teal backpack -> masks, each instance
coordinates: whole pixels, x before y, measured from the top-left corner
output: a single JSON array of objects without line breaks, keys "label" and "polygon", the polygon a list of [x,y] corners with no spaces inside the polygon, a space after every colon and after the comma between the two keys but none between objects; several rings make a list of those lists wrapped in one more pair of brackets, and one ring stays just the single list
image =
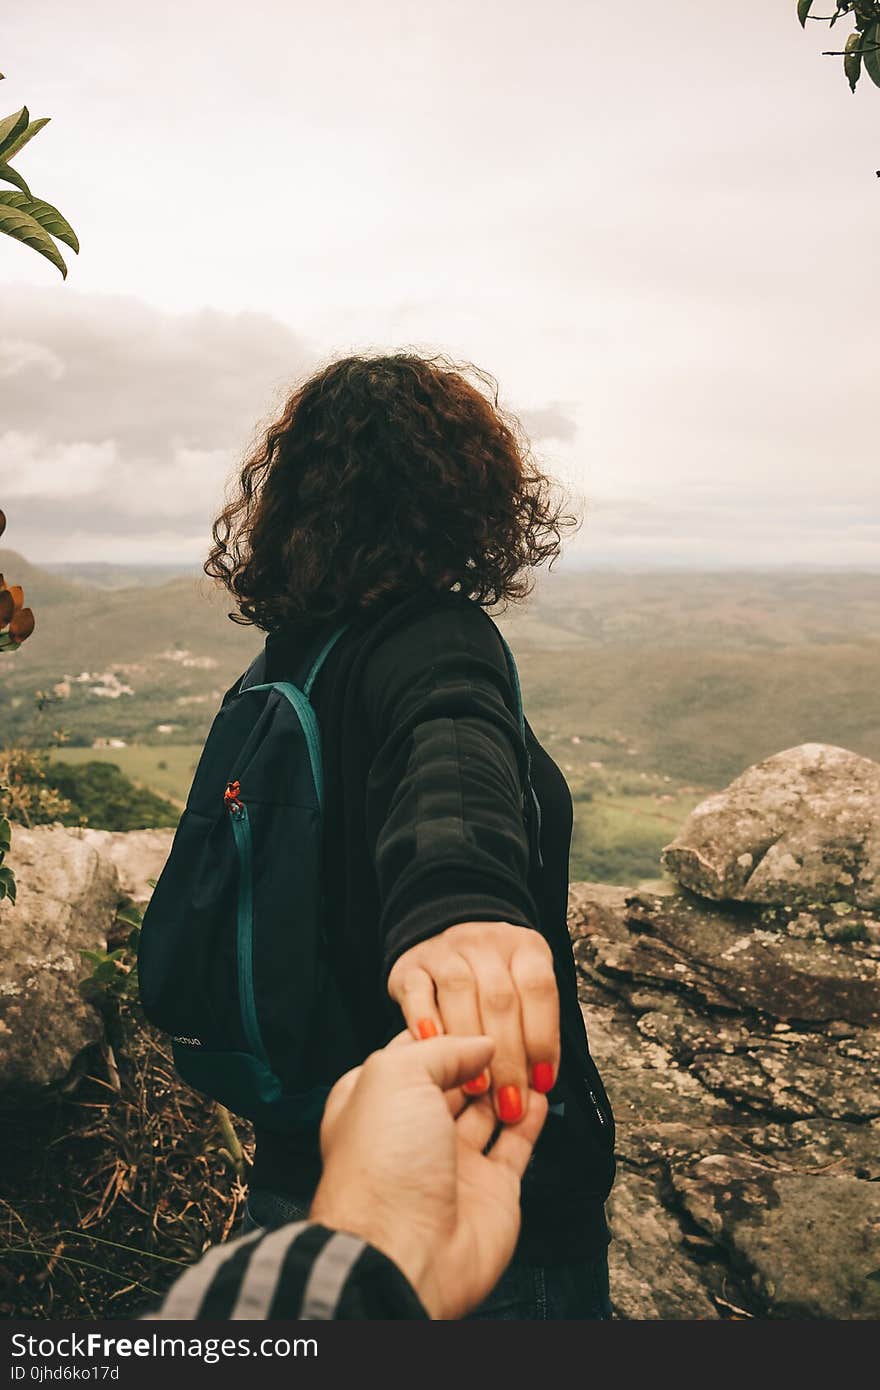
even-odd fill
[{"label": "teal backpack", "polygon": [[[262,651],[214,718],[170,852],[144,917],[139,944],[139,986],[144,1013],[153,1024],[171,1036],[176,1069],[190,1085],[264,1128],[287,1134],[314,1129],[319,1124],[330,1085],[310,1075],[308,1048],[331,1007],[339,1008],[323,929],[322,858],[323,773],[320,729],[309,695],[327,658],[346,629],[340,628],[305,657],[292,682],[265,682],[266,654]],[[526,737],[519,682],[513,656],[504,643],[521,734]]]}]

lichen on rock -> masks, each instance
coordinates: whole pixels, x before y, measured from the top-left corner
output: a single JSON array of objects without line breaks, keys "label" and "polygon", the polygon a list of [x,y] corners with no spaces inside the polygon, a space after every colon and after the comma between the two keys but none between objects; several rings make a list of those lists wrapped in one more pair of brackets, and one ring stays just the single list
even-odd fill
[{"label": "lichen on rock", "polygon": [[709,898],[769,904],[842,901],[870,912],[880,908],[880,764],[832,745],[809,743],[779,753],[747,769],[730,786],[700,803],[662,854],[663,865],[684,886]]},{"label": "lichen on rock", "polygon": [[7,901],[0,903],[0,1094],[5,1104],[14,1098],[40,1099],[48,1089],[63,1083],[80,1053],[102,1037],[102,1021],[79,987],[90,971],[80,952],[104,950],[121,894],[114,864],[89,843],[61,826],[43,826],[30,829],[15,827],[14,860],[19,893],[14,906]]}]

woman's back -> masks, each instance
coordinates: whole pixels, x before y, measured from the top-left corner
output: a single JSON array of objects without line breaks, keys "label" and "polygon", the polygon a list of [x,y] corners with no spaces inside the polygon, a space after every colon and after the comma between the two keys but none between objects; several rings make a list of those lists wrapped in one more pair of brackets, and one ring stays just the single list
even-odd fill
[{"label": "woman's back", "polygon": [[[316,1028],[314,1056],[329,1072],[355,1064],[402,1026],[401,1014],[386,995],[386,979],[395,961],[408,947],[463,920],[510,922],[540,930],[551,946],[559,989],[563,1044],[559,1081],[550,1098],[553,1108],[525,1183],[523,1245],[538,1259],[562,1260],[607,1243],[602,1206],[613,1176],[613,1120],[586,1044],[565,917],[572,802],[560,771],[528,731],[531,777],[541,807],[540,856],[531,853],[522,790],[526,771],[504,651],[494,625],[476,605],[458,595],[425,593],[394,602],[351,627],[329,659],[312,695],[322,732],[325,785],[324,887],[331,966],[354,1030],[343,1042],[355,1052],[347,1062],[340,1050],[339,1024]],[[307,1144],[261,1134],[253,1183],[302,1199],[314,1185],[318,1162],[315,1138]],[[267,646],[267,680],[285,680],[301,663],[304,650],[321,635],[319,624],[272,635]]]}]

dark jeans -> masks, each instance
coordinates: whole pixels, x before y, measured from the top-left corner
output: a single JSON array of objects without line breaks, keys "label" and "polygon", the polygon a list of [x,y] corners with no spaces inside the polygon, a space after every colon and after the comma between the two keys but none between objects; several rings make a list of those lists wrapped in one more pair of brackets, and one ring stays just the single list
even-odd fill
[{"label": "dark jeans", "polygon": [[[606,1320],[611,1319],[607,1251],[591,1259],[563,1265],[543,1266],[529,1265],[516,1255],[492,1293],[470,1316],[478,1320]],[[259,1227],[274,1228],[307,1218],[310,1199],[297,1200],[269,1190],[254,1190],[249,1194],[242,1229],[245,1234]]]},{"label": "dark jeans", "polygon": [[531,1265],[516,1255],[492,1293],[469,1317],[478,1320],[606,1320],[612,1317],[610,1301],[607,1251],[590,1259],[559,1265]]},{"label": "dark jeans", "polygon": [[301,1221],[307,1218],[312,1197],[295,1199],[273,1191],[256,1189],[249,1192],[244,1212],[241,1233],[246,1234],[260,1228],[275,1229],[286,1224]]}]

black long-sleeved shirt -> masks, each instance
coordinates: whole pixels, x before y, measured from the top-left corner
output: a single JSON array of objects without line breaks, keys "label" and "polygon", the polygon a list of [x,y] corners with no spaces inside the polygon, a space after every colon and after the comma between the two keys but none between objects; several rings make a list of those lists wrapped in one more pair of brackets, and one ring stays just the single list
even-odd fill
[{"label": "black long-sleeved shirt", "polygon": [[302,1221],[271,1232],[259,1231],[213,1248],[175,1281],[151,1319],[172,1320],[210,1319],[215,1320],[300,1319],[305,1320],[424,1319],[428,1316],[412,1287],[394,1263],[359,1237]]},{"label": "black long-sleeved shirt", "polygon": [[[529,729],[523,748],[506,659],[496,628],[482,609],[460,595],[425,593],[388,603],[368,617],[354,620],[331,654],[311,694],[322,732],[325,792],[324,853],[325,912],[333,973],[344,1004],[317,1019],[310,1062],[313,1076],[329,1082],[399,1030],[402,1016],[386,995],[386,978],[397,956],[414,944],[463,921],[506,921],[542,932],[551,946],[559,988],[563,1042],[561,1066],[548,1120],[524,1181],[522,1249],[536,1262],[559,1263],[594,1254],[608,1241],[603,1204],[613,1178],[613,1117],[587,1046],[566,919],[572,807],[564,777]],[[252,1184],[307,1201],[321,1173],[316,1135],[300,1141],[259,1131]],[[299,679],[325,632],[315,626],[274,634],[267,640],[266,680]],[[523,809],[528,761],[542,816],[539,835]]]}]

